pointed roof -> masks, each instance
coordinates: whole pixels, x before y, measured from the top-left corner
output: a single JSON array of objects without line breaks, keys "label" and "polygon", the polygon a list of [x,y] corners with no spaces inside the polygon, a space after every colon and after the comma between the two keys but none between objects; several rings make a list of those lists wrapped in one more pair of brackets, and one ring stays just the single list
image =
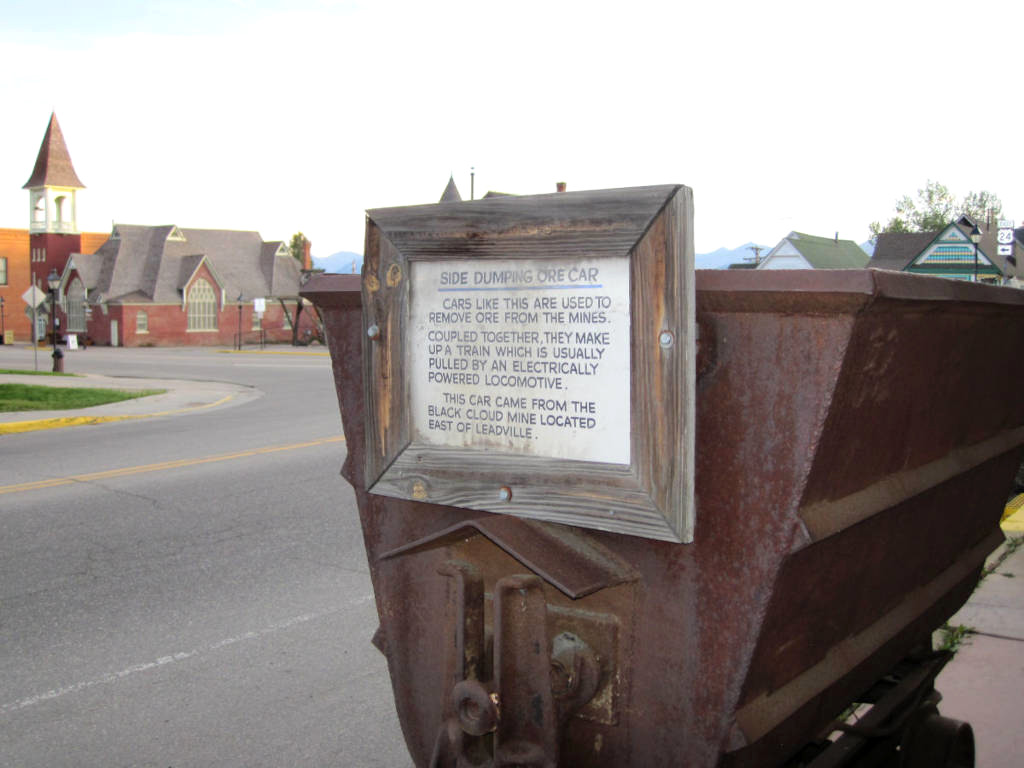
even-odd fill
[{"label": "pointed roof", "polygon": [[869,261],[869,255],[857,244],[851,240],[841,240],[836,237],[831,238],[812,235],[795,231],[791,232],[779,242],[755,268],[760,269],[773,269],[780,260],[798,255],[813,269],[863,269]]},{"label": "pointed roof", "polygon": [[882,232],[878,236],[874,252],[868,264],[869,268],[884,269],[894,271],[902,271],[934,241],[940,233],[936,231],[928,232]]},{"label": "pointed roof", "polygon": [[454,181],[453,175],[452,177],[451,175],[449,181],[439,201],[440,203],[451,202],[458,202],[463,201]]},{"label": "pointed roof", "polygon": [[787,238],[800,254],[816,269],[863,269],[869,261],[869,255],[854,241],[810,235],[794,231]]},{"label": "pointed roof", "polygon": [[151,301],[164,304],[182,302],[184,292],[203,263],[207,265],[219,287],[232,302],[241,293],[248,299],[256,297],[296,297],[300,286],[300,264],[290,255],[278,255],[286,251],[281,241],[263,242],[258,232],[244,231],[189,229],[170,225],[152,226],[117,224],[113,235],[94,255],[73,255],[91,296],[100,296],[107,301]]},{"label": "pointed roof", "polygon": [[[965,215],[957,218],[941,230],[919,233],[879,233],[875,251],[867,267],[899,271],[906,271],[934,244],[946,237],[955,229],[963,235],[966,242],[974,225],[974,220]],[[1019,257],[1024,251],[1024,238],[1017,236],[1016,265],[1004,255],[998,255],[997,227],[982,223],[978,225],[982,235],[978,248],[981,256],[1008,277],[1024,277],[1024,261]]]},{"label": "pointed roof", "polygon": [[44,186],[53,186],[77,188],[84,188],[73,167],[63,135],[54,112],[51,117],[42,142],[31,177],[22,188],[29,189]]}]

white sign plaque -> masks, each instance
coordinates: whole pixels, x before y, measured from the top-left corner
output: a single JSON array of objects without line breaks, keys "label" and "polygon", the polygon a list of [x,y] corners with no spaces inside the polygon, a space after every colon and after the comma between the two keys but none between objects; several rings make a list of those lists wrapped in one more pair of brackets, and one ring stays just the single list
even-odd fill
[{"label": "white sign plaque", "polygon": [[431,445],[480,448],[523,455],[622,464],[630,464],[630,294],[628,257],[467,261],[421,261],[413,263],[411,277],[409,358],[411,421],[415,439]]}]

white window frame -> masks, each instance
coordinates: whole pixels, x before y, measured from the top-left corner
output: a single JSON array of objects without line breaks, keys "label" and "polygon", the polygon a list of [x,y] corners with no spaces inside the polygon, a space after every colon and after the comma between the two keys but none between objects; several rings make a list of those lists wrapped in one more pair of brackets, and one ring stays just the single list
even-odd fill
[{"label": "white window frame", "polygon": [[80,279],[76,277],[71,282],[65,295],[65,309],[67,321],[67,332],[76,333],[82,333],[87,331],[86,312],[86,294],[84,286]]},{"label": "white window frame", "polygon": [[218,317],[217,294],[210,282],[203,278],[197,278],[189,290],[187,304],[187,332],[209,332],[218,330]]}]

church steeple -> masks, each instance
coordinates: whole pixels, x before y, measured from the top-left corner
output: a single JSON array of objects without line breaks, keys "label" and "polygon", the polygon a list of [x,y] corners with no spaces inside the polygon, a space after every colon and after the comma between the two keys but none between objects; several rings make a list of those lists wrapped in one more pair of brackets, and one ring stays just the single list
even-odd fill
[{"label": "church steeple", "polygon": [[30,233],[77,234],[76,191],[85,188],[75,172],[56,114],[52,112],[31,176],[23,187],[30,192]]},{"label": "church steeple", "polygon": [[440,203],[449,202],[458,202],[462,200],[461,196],[454,181],[453,175],[452,177],[451,175],[449,181],[439,201]]}]

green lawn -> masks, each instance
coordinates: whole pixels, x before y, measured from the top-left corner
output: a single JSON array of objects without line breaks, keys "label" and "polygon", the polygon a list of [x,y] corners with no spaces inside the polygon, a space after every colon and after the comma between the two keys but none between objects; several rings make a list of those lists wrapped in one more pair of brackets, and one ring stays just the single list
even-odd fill
[{"label": "green lawn", "polygon": [[58,410],[83,408],[142,397],[165,392],[166,390],[151,390],[131,391],[95,388],[78,388],[52,387],[9,383],[0,385],[0,412],[15,412],[37,410]]},{"label": "green lawn", "polygon": [[40,371],[34,370],[8,369],[0,369],[0,374],[32,375],[43,376],[75,376],[78,374],[58,372],[53,372],[49,370]]}]

